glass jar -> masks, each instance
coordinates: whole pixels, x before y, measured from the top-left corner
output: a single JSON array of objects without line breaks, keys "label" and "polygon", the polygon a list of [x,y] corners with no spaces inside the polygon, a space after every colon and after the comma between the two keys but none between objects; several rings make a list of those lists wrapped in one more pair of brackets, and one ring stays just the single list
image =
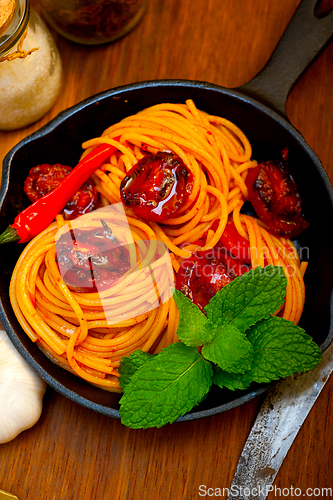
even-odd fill
[{"label": "glass jar", "polygon": [[0,26],[0,130],[12,130],[26,126],[38,120],[49,111],[55,102],[60,90],[62,77],[62,66],[59,54],[52,37],[43,22],[29,4],[29,0],[12,0],[13,10],[6,22]]},{"label": "glass jar", "polygon": [[147,0],[41,0],[43,16],[56,31],[65,37],[72,41],[83,44],[101,44],[109,42],[121,37],[130,31],[140,20],[145,10],[146,6]]}]

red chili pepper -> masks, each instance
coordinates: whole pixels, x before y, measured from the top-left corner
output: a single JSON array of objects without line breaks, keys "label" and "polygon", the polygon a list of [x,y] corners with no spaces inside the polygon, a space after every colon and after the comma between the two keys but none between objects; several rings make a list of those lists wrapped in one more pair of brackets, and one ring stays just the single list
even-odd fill
[{"label": "red chili pepper", "polygon": [[13,224],[8,227],[0,237],[0,244],[14,242],[25,243],[35,237],[42,231],[47,228],[54,219],[56,215],[60,213],[69,200],[75,195],[78,190],[102,163],[106,159],[116,150],[116,146],[111,146],[107,144],[102,144],[86,155],[62,182],[52,191],[36,201],[19,214],[15,219]]},{"label": "red chili pepper", "polygon": [[[24,183],[24,191],[31,203],[33,203],[55,189],[74,168],[68,166],[56,163],[58,164],[41,164],[31,168],[29,174]],[[71,220],[96,209],[98,201],[98,192],[95,184],[90,177],[78,190],[65,206],[60,213],[66,220]]]}]

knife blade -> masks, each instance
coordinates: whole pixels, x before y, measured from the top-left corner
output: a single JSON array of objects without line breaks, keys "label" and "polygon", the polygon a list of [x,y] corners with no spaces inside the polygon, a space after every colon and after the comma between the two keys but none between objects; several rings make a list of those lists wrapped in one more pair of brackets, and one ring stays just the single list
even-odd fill
[{"label": "knife blade", "polygon": [[324,352],[322,360],[314,369],[306,373],[287,378],[280,382],[269,391],[261,407],[244,447],[237,466],[229,492],[228,499],[239,500],[265,500],[272,488],[273,483],[283,461],[299,430],[329,377],[333,369],[333,341]]}]

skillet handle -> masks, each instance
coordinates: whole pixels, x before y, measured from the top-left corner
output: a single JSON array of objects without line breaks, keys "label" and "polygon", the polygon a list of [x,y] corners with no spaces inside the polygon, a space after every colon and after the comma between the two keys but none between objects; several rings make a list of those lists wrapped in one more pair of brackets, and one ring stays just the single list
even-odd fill
[{"label": "skillet handle", "polygon": [[286,101],[290,91],[301,76],[323,49],[333,35],[333,10],[326,14],[322,14],[317,0],[302,0],[270,58],[262,70],[249,82],[237,88],[244,94],[254,98],[286,116]]}]

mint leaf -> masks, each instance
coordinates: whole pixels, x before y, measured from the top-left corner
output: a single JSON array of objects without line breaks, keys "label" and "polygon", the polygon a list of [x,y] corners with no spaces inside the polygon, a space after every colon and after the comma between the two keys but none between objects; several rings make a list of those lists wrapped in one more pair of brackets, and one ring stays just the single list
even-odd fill
[{"label": "mint leaf", "polygon": [[119,380],[120,385],[123,390],[128,382],[129,384],[130,379],[135,372],[148,361],[153,358],[154,355],[148,353],[141,350],[137,350],[130,354],[129,356],[123,357],[119,367],[119,372],[121,376]]},{"label": "mint leaf", "polygon": [[173,297],[179,310],[179,322],[177,332],[178,338],[185,344],[189,346],[199,346],[203,344],[203,340],[199,334],[203,331],[207,321],[205,314],[201,312],[197,305],[196,305],[180,291],[175,290]]},{"label": "mint leaf", "polygon": [[322,357],[320,350],[316,343],[299,327],[292,322],[283,319],[279,317],[272,316],[257,323],[249,332],[248,339],[253,344],[254,355],[251,369],[244,374],[234,373],[228,373],[222,370],[216,370],[213,377],[213,383],[221,387],[225,387],[232,390],[248,388],[251,382],[266,383],[298,373],[308,371],[315,367],[320,361]]},{"label": "mint leaf", "polygon": [[202,355],[207,359],[215,363],[225,371],[233,373],[244,373],[251,368],[253,356],[253,348],[251,344],[247,339],[245,334],[240,332],[234,325],[225,325],[218,328],[213,339],[210,343],[205,345],[202,349]]},{"label": "mint leaf", "polygon": [[217,369],[213,376],[213,383],[217,385],[222,388],[224,387],[233,390],[243,390],[247,389],[252,381],[251,376],[246,374],[234,373],[229,373],[221,369]]},{"label": "mint leaf", "polygon": [[250,330],[248,337],[253,346],[254,352],[254,357],[251,369],[246,375],[252,378],[252,380],[260,383],[267,382],[292,375],[296,372],[298,373],[308,371],[315,367],[320,361],[322,357],[319,347],[303,330],[292,322],[283,319],[279,317],[272,316],[258,323]]},{"label": "mint leaf", "polygon": [[282,267],[274,266],[266,266],[265,268],[257,267],[256,269],[244,274],[225,286],[213,297],[205,308],[207,315],[209,321],[216,325],[226,325],[231,324],[243,332],[258,321],[276,312],[283,303],[286,291],[286,287],[287,281],[284,275]]},{"label": "mint leaf", "polygon": [[213,372],[212,365],[203,358],[194,347],[187,346],[180,342],[177,342],[164,349],[141,367],[132,375],[129,382],[125,386],[123,395],[120,401],[120,414],[122,423],[132,428],[141,428],[160,427],[165,424],[172,422],[190,410],[205,397],[211,387]]},{"label": "mint leaf", "polygon": [[203,328],[200,332],[199,334],[201,341],[201,345],[210,343],[216,334],[219,328],[219,326],[217,326],[212,323],[208,320],[207,321]]}]

